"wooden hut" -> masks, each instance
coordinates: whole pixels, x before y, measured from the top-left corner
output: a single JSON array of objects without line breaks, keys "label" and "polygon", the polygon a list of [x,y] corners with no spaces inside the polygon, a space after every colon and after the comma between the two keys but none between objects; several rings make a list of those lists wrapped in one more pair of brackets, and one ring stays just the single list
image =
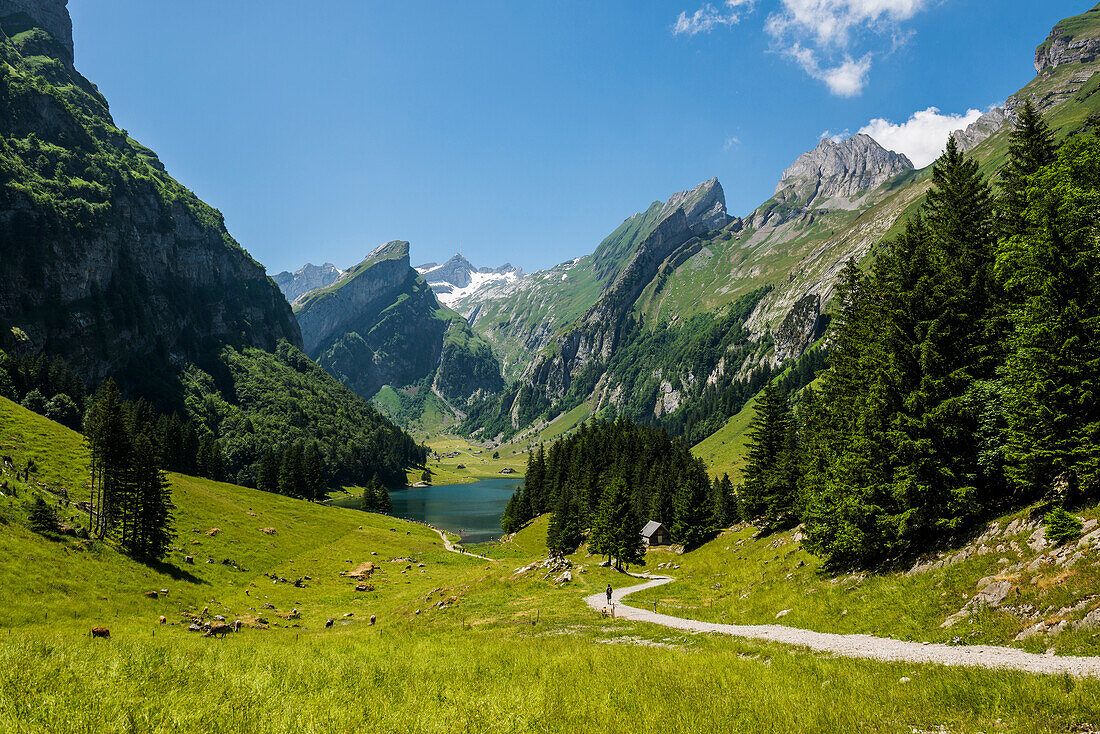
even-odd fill
[{"label": "wooden hut", "polygon": [[657,521],[650,521],[644,527],[641,532],[643,541],[649,546],[671,545],[671,537],[670,533],[664,524]]}]

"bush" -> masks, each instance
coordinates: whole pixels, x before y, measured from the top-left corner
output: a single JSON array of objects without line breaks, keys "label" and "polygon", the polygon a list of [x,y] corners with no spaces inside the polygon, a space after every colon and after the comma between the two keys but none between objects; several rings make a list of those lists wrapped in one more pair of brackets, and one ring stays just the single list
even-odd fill
[{"label": "bush", "polygon": [[45,400],[41,392],[36,388],[26,394],[21,404],[25,408],[31,411],[39,414],[43,414],[45,410]]},{"label": "bush", "polygon": [[80,412],[75,402],[67,395],[62,393],[55,396],[46,404],[44,413],[47,418],[74,430],[79,429],[81,422]]},{"label": "bush", "polygon": [[1061,545],[1069,541],[1077,539],[1080,535],[1082,530],[1082,522],[1063,508],[1059,507],[1045,516],[1046,531],[1045,535],[1048,540],[1056,545]]}]

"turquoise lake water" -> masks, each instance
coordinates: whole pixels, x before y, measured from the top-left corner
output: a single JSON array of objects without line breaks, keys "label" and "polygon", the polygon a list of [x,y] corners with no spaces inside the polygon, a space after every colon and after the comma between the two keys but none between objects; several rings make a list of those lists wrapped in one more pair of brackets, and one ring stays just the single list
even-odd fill
[{"label": "turquoise lake water", "polygon": [[[498,538],[504,534],[499,524],[505,508],[514,491],[522,485],[523,478],[492,478],[466,484],[445,485],[397,490],[389,493],[393,508],[391,514],[396,517],[428,523],[436,527],[460,534],[463,542],[472,543],[484,542]],[[359,497],[347,497],[333,502],[345,507],[358,507]]]}]

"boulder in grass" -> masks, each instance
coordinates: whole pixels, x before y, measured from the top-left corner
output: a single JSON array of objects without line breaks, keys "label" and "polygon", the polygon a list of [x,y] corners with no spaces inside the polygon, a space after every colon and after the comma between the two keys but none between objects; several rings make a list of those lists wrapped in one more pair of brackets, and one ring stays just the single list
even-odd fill
[{"label": "boulder in grass", "polygon": [[273,527],[267,527],[262,529],[261,527],[260,532],[270,536],[275,535],[278,531]]}]

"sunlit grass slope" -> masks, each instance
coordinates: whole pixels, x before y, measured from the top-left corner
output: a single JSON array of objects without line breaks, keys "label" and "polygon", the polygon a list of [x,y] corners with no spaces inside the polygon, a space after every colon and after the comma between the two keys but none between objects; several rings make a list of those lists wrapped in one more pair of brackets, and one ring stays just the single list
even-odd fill
[{"label": "sunlit grass slope", "polygon": [[[429,529],[389,518],[290,500],[225,484],[173,475],[180,538],[165,567],[149,568],[122,557],[108,545],[44,538],[22,527],[24,504],[37,490],[5,473],[0,518],[0,732],[511,732],[648,731],[677,732],[914,731],[1083,731],[1098,720],[1100,683],[1050,677],[827,658],[792,649],[611,620],[585,607],[582,598],[606,586],[633,583],[581,553],[574,555],[573,582],[559,584],[557,570],[519,570],[543,555],[548,517],[539,518],[491,553],[502,559],[489,562],[446,553]],[[85,458],[79,436],[0,400],[0,451],[20,464],[32,455],[40,468],[38,480],[85,497]],[[263,615],[273,626],[212,640],[156,620],[163,613],[171,623],[204,606],[231,619]],[[339,575],[368,561],[378,564],[372,591],[355,592],[352,580]],[[272,582],[266,572],[293,579],[308,575],[304,588]],[[110,641],[88,639],[88,626],[110,626]],[[716,549],[676,558],[702,564]],[[170,593],[153,601],[143,592],[163,588]],[[278,616],[297,606],[301,619]]]}]

